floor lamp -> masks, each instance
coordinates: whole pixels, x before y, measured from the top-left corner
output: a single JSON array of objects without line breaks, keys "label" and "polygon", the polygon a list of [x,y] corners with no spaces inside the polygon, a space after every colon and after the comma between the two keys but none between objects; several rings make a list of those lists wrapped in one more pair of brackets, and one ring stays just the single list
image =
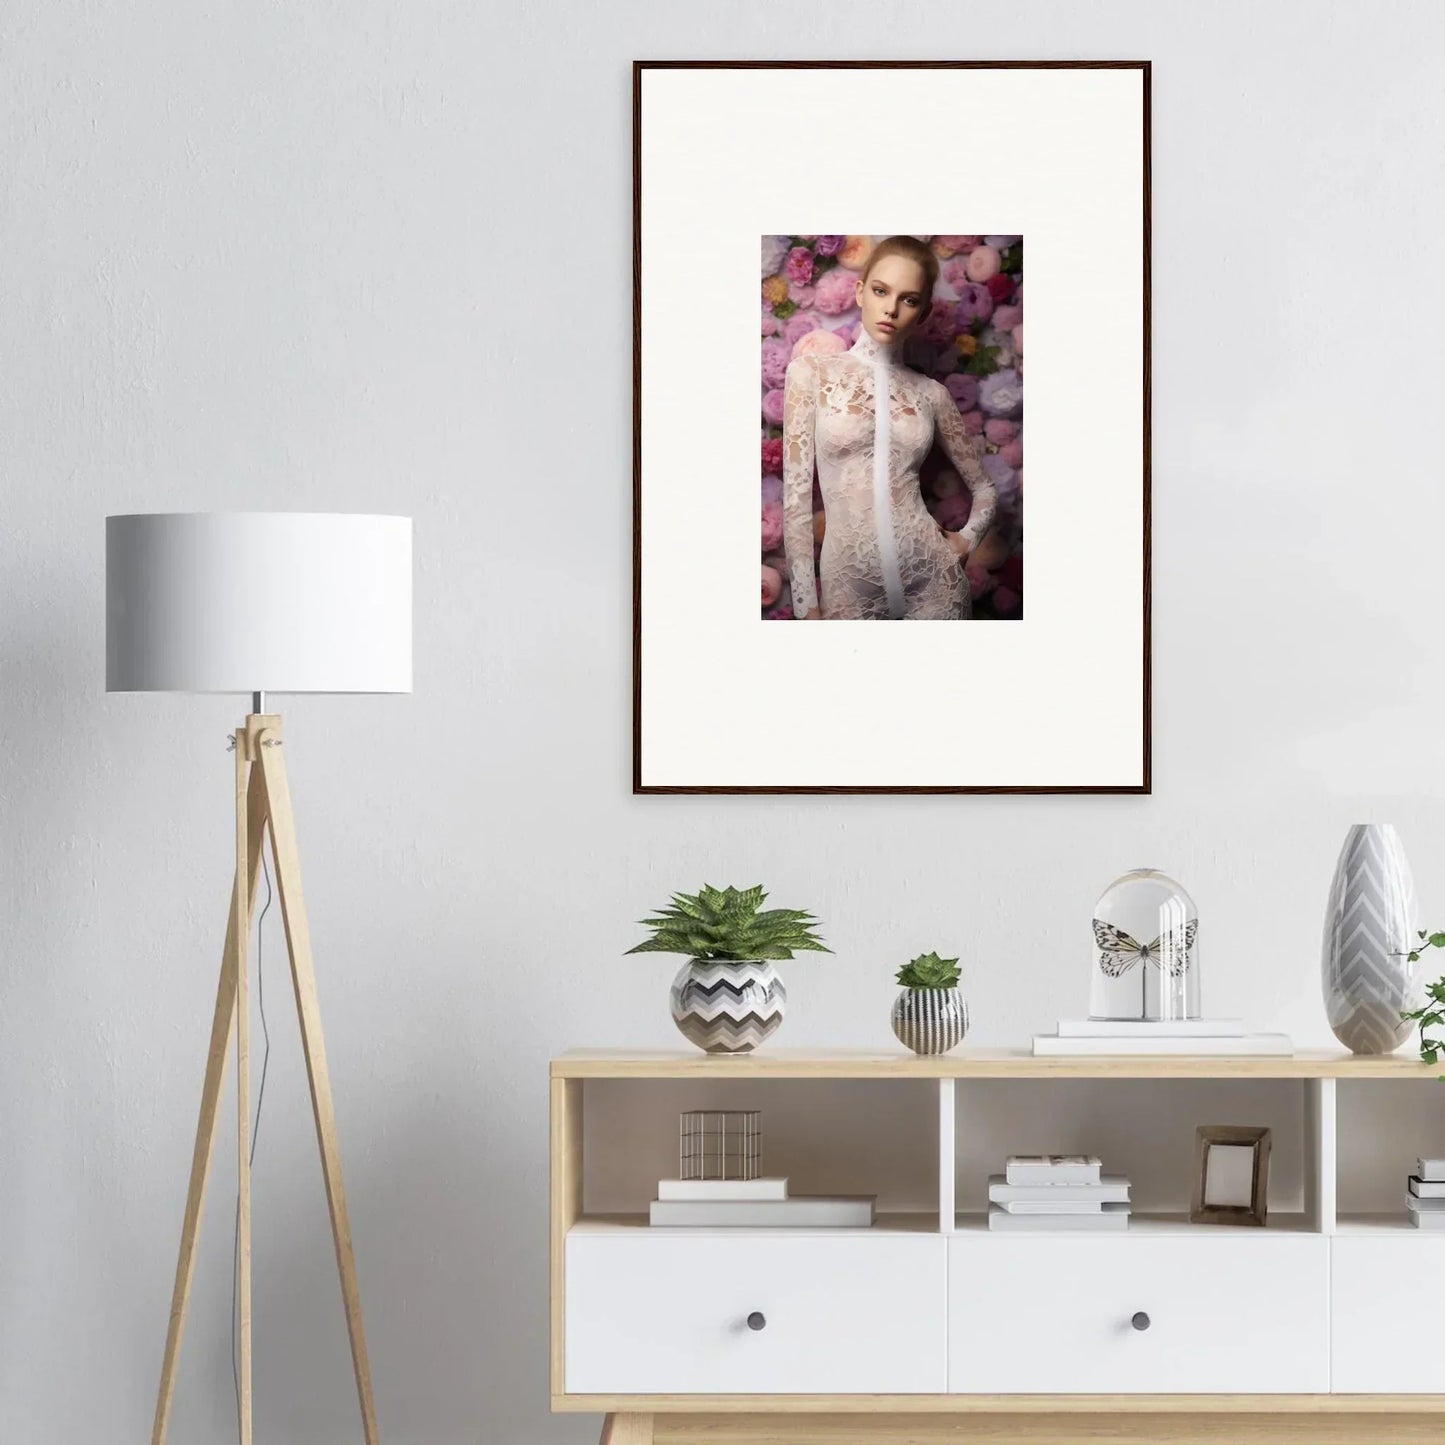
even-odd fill
[{"label": "floor lamp", "polygon": [[265,711],[266,693],[402,693],[411,691],[411,521],[406,517],[301,513],[174,513],[108,516],[106,529],[107,691],[252,694],[252,710],[231,739],[235,754],[236,867],[195,1141],[152,1437],[154,1445],[166,1440],[225,1065],[234,1030],[237,1065],[240,1440],[252,1441],[250,1104],[247,955],[264,835],[269,831],[366,1443],[376,1445],[378,1434],[292,814],[280,715]]}]

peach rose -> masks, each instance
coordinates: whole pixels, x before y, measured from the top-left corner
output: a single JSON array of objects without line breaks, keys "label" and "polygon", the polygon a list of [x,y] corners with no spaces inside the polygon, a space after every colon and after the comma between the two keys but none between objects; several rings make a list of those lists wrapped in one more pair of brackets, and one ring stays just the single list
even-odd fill
[{"label": "peach rose", "polygon": [[982,245],[973,249],[968,255],[965,265],[965,272],[971,282],[985,283],[999,273],[1001,264],[999,252],[991,246]]},{"label": "peach rose", "polygon": [[761,566],[761,606],[766,607],[771,607],[778,601],[782,590],[782,579],[779,573],[773,568],[769,566]]},{"label": "peach rose", "polygon": [[849,235],[838,255],[838,264],[849,270],[861,272],[874,248],[874,243],[871,236],[859,236]]}]

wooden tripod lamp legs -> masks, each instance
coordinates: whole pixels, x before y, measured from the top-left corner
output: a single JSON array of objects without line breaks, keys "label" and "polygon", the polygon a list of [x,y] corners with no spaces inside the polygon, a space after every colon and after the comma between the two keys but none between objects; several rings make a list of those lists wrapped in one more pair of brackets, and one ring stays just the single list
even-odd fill
[{"label": "wooden tripod lamp legs", "polygon": [[254,910],[263,836],[269,826],[329,1209],[366,1444],[379,1442],[329,1078],[322,1034],[288,784],[282,752],[280,716],[253,713],[236,737],[237,865],[200,1108],[152,1438],[153,1445],[164,1445],[175,1389],[176,1368],[194,1270],[195,1250],[217,1125],[218,1102],[233,1020],[238,1042],[238,1118],[239,1376],[241,1388],[241,1440],[246,1445],[252,1440],[249,1047],[247,997],[247,944]]}]

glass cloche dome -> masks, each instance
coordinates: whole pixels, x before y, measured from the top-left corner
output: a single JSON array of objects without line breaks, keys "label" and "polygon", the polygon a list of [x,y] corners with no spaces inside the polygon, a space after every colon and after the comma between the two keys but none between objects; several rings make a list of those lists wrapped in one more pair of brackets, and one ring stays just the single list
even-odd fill
[{"label": "glass cloche dome", "polygon": [[1187,892],[1173,879],[1154,868],[1138,868],[1125,873],[1107,888],[1094,907],[1090,1018],[1101,1020],[1185,1020],[1201,1017],[1197,908]]}]

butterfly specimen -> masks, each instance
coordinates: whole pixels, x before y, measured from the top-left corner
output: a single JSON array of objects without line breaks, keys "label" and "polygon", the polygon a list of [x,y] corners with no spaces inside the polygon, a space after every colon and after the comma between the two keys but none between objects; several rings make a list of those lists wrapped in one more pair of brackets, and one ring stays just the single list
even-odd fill
[{"label": "butterfly specimen", "polygon": [[1156,936],[1151,943],[1141,944],[1126,932],[1096,918],[1092,922],[1096,944],[1100,952],[1099,966],[1109,978],[1120,978],[1141,961],[1162,969],[1167,966],[1170,976],[1177,978],[1183,974],[1188,964],[1188,955],[1196,936],[1198,919],[1188,920],[1182,931],[1182,948],[1178,929]]}]

